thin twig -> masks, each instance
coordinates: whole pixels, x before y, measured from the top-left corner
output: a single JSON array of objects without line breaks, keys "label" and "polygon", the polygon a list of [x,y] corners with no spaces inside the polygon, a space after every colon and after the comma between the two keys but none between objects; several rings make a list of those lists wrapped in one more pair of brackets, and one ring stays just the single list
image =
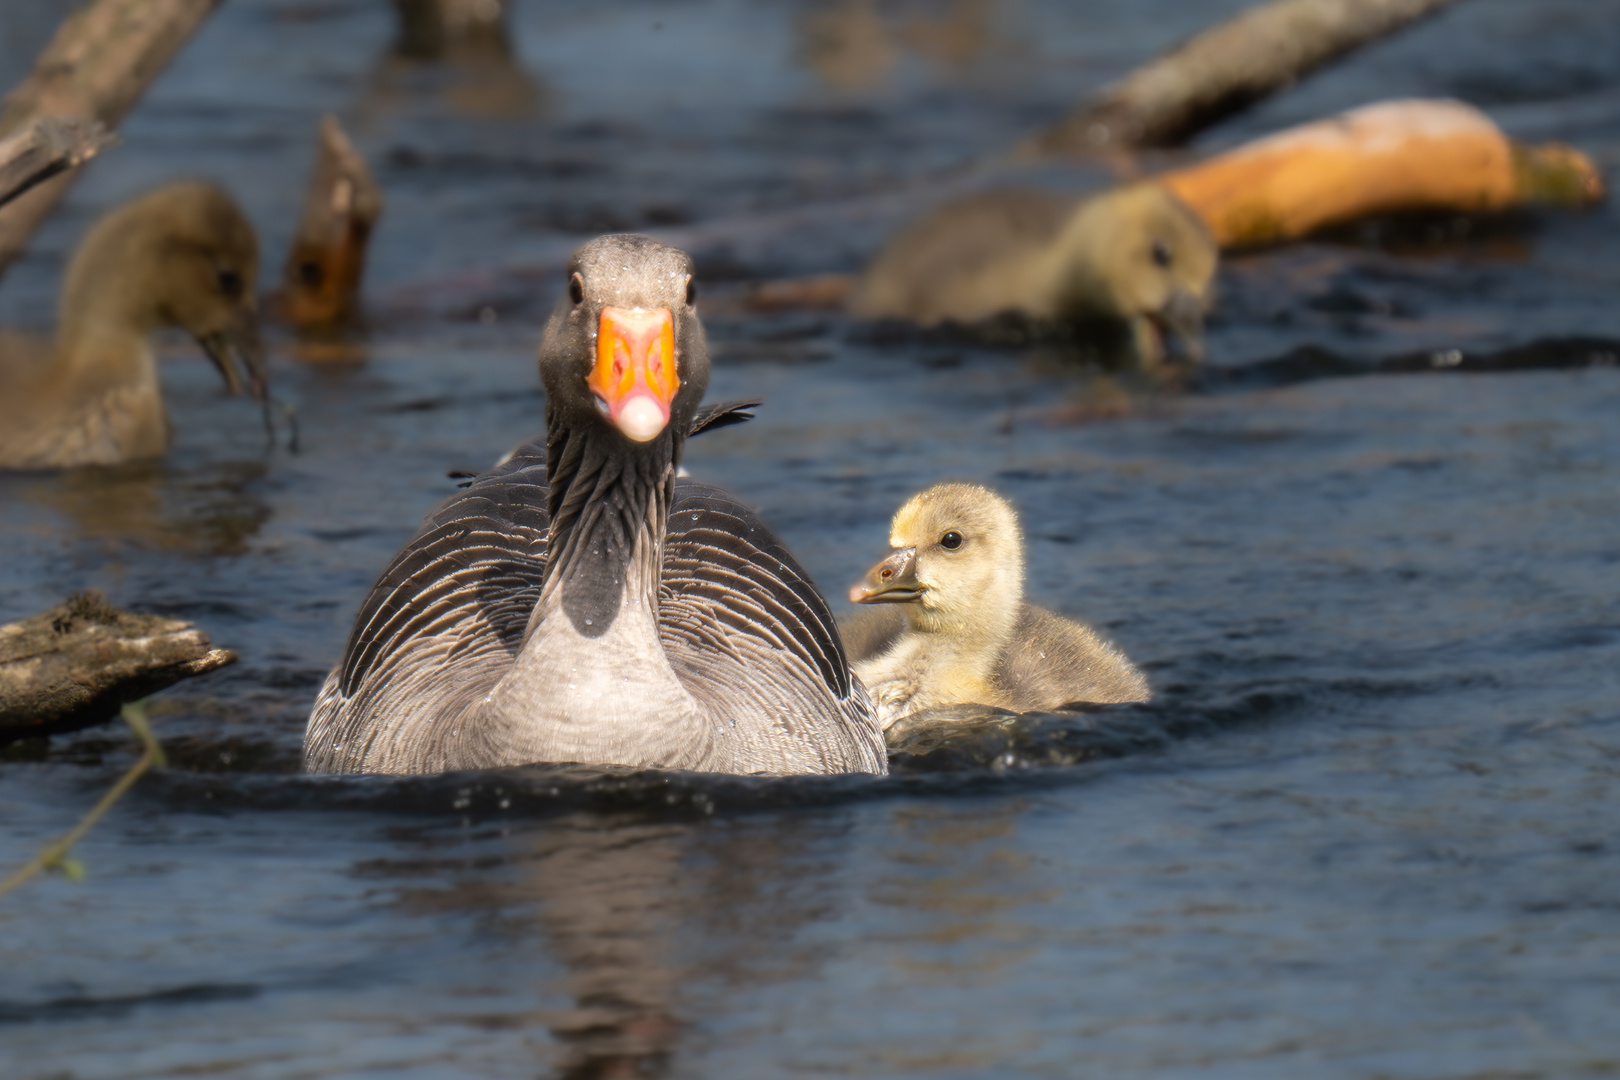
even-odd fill
[{"label": "thin twig", "polygon": [[72,848],[149,768],[166,765],[166,758],[146,719],[144,701],[125,704],[120,714],[144,745],[142,755],[98,802],[73,830],[59,840],[44,847],[35,858],[18,869],[0,884],[0,895],[10,892],[43,870],[57,869],[74,878],[82,876],[82,869],[68,857]]}]

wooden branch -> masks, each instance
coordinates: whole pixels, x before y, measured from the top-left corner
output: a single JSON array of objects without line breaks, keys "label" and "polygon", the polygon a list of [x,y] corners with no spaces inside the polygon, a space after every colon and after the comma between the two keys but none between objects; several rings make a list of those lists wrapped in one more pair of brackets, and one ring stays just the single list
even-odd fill
[{"label": "wooden branch", "polygon": [[47,612],[0,627],[0,744],[20,737],[76,730],[111,720],[125,703],[138,700],[181,680],[210,672],[238,659],[230,650],[212,649],[206,636],[184,621],[121,612],[96,592],[81,592]]},{"label": "wooden branch", "polygon": [[0,207],[43,181],[83,164],[102,150],[116,143],[118,139],[99,122],[78,120],[63,121],[52,118],[41,118],[19,133],[0,139]]},{"label": "wooden branch", "polygon": [[285,267],[282,306],[287,318],[302,329],[329,326],[351,319],[358,312],[358,300],[369,235],[383,208],[382,192],[361,155],[355,149],[333,116],[322,118],[317,157],[294,244]]},{"label": "wooden branch", "polygon": [[1052,128],[1034,137],[1022,149],[1025,154],[1079,154],[1110,149],[1177,145],[1199,131],[1288,86],[1339,57],[1382,38],[1455,2],[1451,0],[1270,0],[1208,30],[1108,86]]},{"label": "wooden branch", "polygon": [[[67,18],[40,56],[31,74],[6,96],[0,115],[0,136],[15,133],[43,117],[100,122],[114,128],[220,0],[98,0]],[[24,248],[30,236],[60,198],[74,174],[70,173],[46,181],[0,209],[0,273]]]},{"label": "wooden branch", "polygon": [[1585,206],[1603,198],[1603,185],[1595,166],[1576,150],[1556,144],[1534,147],[1513,143],[1482,112],[1454,100],[1415,100],[1380,103],[1275,134],[1157,178],[1203,217],[1223,250],[1294,240],[1323,227],[1373,215],[1416,210],[1492,213],[1530,202]]}]

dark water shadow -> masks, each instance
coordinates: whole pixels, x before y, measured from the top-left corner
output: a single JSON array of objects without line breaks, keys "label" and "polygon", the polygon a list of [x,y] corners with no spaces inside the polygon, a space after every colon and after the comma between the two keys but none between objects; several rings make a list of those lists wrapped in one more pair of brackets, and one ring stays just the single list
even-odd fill
[{"label": "dark water shadow", "polygon": [[[1196,700],[1174,692],[1150,704],[1090,707],[1086,711],[1015,715],[969,707],[948,720],[913,727],[891,751],[891,775],[792,776],[724,775],[672,770],[551,764],[417,776],[289,775],[238,772],[216,765],[208,771],[166,770],[156,774],[142,791],[177,808],[193,810],[341,810],[478,820],[545,818],[579,812],[638,815],[649,820],[676,821],[930,794],[1002,793],[1011,789],[1073,783],[1087,775],[1076,768],[1090,762],[1163,752],[1183,740],[1245,726],[1288,721],[1343,690],[1339,687],[1267,684],[1244,688],[1225,698]],[[244,753],[244,769],[281,759]],[[185,756],[202,759],[207,752],[191,739]]]},{"label": "dark water shadow", "polygon": [[91,1020],[122,1020],[139,1010],[151,1007],[186,1006],[258,997],[261,988],[248,984],[223,984],[196,984],[138,994],[107,997],[68,995],[34,1003],[0,1001],[0,1025]]},{"label": "dark water shadow", "polygon": [[1410,352],[1366,360],[1316,345],[1302,345],[1280,356],[1239,366],[1201,368],[1192,387],[1203,392],[1237,392],[1286,386],[1320,379],[1383,374],[1484,373],[1614,367],[1620,363],[1620,340],[1601,337],[1573,336],[1546,338],[1495,351],[1449,348]]}]

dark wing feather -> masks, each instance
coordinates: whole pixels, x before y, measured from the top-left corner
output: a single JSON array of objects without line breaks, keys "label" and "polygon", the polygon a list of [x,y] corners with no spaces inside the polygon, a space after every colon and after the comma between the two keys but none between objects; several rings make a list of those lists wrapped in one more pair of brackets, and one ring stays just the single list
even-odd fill
[{"label": "dark wing feather", "polygon": [[700,407],[694,417],[687,437],[694,436],[705,431],[713,430],[745,422],[754,418],[753,410],[764,403],[758,400],[740,400],[721,402]]},{"label": "dark wing feather", "polygon": [[885,770],[886,757],[864,689],[853,680],[832,612],[807,574],[755,512],[712,485],[685,480],[677,481],[665,548],[659,626],[667,658],[689,690],[718,716],[736,719],[725,731],[731,736],[732,771]]},{"label": "dark wing feather", "polygon": [[549,529],[543,447],[526,445],[429,515],[415,537],[396,555],[360,606],[342,660],[317,698],[305,740],[305,767],[322,771],[433,771],[444,768],[442,745],[466,708],[494,686],[516,655],[543,579]]}]

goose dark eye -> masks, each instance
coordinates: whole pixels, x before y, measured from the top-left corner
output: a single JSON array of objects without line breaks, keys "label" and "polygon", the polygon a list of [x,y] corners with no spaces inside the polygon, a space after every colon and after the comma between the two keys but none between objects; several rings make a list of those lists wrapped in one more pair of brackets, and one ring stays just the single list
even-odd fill
[{"label": "goose dark eye", "polygon": [[940,542],[941,546],[948,550],[954,550],[960,547],[963,539],[960,533],[953,530],[945,533]]},{"label": "goose dark eye", "polygon": [[1168,268],[1172,262],[1172,256],[1170,251],[1162,242],[1154,242],[1151,251],[1151,256],[1155,264],[1162,268]]},{"label": "goose dark eye", "polygon": [[584,287],[582,277],[578,272],[571,275],[569,282],[569,295],[572,302],[577,305],[583,302],[584,296]]},{"label": "goose dark eye", "polygon": [[685,302],[688,307],[694,305],[697,297],[697,291],[695,283],[692,279],[688,278],[686,286]]},{"label": "goose dark eye", "polygon": [[242,277],[236,270],[224,269],[217,272],[217,282],[220,289],[226,296],[234,299],[240,297],[243,289]]}]

